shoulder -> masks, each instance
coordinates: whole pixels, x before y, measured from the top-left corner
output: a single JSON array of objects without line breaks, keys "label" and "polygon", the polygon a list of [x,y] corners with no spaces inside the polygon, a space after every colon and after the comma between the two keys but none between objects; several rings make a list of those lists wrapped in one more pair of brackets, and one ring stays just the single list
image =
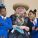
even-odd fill
[{"label": "shoulder", "polygon": [[38,18],[36,18],[37,20],[38,22]]},{"label": "shoulder", "polygon": [[16,20],[17,16],[14,14],[10,16],[11,20],[14,20],[12,21]]},{"label": "shoulder", "polygon": [[11,18],[16,17],[16,16],[17,15],[13,14],[9,17]]},{"label": "shoulder", "polygon": [[37,17],[36,19],[38,19]]},{"label": "shoulder", "polygon": [[6,19],[10,21],[12,19],[10,17],[6,17],[8,18]]}]

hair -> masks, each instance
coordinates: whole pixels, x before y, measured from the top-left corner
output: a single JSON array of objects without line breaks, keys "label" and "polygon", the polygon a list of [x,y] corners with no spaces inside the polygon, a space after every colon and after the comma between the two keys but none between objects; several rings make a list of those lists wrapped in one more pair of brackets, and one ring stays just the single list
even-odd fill
[{"label": "hair", "polygon": [[0,11],[3,9],[5,9],[6,12],[6,8],[1,8]]},{"label": "hair", "polygon": [[5,6],[2,4],[1,3],[0,10],[5,9],[6,10]]},{"label": "hair", "polygon": [[35,8],[34,11],[30,10],[29,13],[32,12],[34,15],[35,13],[35,17],[36,15],[37,10]]}]

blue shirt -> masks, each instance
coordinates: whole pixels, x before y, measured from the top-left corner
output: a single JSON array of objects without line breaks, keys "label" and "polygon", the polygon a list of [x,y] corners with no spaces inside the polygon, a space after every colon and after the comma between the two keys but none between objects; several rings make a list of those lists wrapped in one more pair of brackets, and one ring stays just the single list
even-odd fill
[{"label": "blue shirt", "polygon": [[8,34],[8,30],[12,28],[12,26],[11,19],[7,17],[6,19],[2,19],[1,15],[0,18],[0,36],[3,35],[7,35]]}]

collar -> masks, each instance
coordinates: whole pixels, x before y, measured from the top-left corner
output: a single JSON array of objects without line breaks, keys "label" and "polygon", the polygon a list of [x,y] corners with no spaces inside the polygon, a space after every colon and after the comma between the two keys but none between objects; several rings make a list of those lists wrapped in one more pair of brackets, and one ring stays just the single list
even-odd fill
[{"label": "collar", "polygon": [[0,16],[3,18],[1,19],[5,19],[8,18],[1,15]]},{"label": "collar", "polygon": [[34,25],[38,24],[37,23],[37,18],[35,18],[33,22]]}]

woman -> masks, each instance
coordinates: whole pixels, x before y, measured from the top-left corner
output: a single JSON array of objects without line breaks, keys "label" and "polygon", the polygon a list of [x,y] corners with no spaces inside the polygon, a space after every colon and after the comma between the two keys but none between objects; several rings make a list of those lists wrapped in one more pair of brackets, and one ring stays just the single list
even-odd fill
[{"label": "woman", "polygon": [[[13,22],[14,21],[15,27],[13,24],[13,26],[14,32],[12,36],[12,38],[30,38],[26,35],[28,35],[26,31],[30,30],[29,29],[29,26],[28,28],[24,22],[25,21],[24,18],[24,13],[25,13],[27,9],[25,8],[28,6],[17,4],[19,5],[15,4],[16,5],[18,6],[14,6],[17,8],[15,8],[16,16],[15,14],[14,17],[17,16],[16,18],[15,18],[16,19],[11,21]],[[10,16],[11,19],[15,19],[13,18],[13,14],[12,16]],[[25,6],[25,7],[24,8],[24,6]],[[16,25],[17,25],[17,26],[16,27]]]},{"label": "woman", "polygon": [[36,8],[34,11],[30,10],[28,14],[29,19],[28,24],[28,26],[32,27],[29,29],[31,29],[30,32],[32,38],[38,38],[38,18],[36,18]]}]

